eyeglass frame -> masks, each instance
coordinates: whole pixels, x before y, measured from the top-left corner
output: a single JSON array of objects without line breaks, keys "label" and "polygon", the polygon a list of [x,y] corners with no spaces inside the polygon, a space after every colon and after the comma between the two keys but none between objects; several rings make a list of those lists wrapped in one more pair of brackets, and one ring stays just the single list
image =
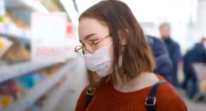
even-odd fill
[{"label": "eyeglass frame", "polygon": [[[75,48],[74,52],[78,53],[78,51],[82,50],[83,52],[84,55],[84,50],[85,50],[90,53],[92,53],[92,52],[88,50],[85,46],[79,45],[78,44]],[[91,42],[89,43],[93,46],[92,47],[96,44],[109,37],[112,37],[109,35],[107,36],[106,36],[97,40],[93,42],[89,41],[87,42]]]}]

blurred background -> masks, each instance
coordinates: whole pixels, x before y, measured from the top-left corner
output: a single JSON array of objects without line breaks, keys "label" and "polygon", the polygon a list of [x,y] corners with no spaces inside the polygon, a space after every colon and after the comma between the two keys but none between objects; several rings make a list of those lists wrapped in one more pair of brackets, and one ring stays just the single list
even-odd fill
[{"label": "blurred background", "polygon": [[[74,47],[79,44],[78,39],[77,26],[78,28],[78,18],[81,13],[91,6],[100,1],[101,0],[0,0],[0,111],[73,111],[80,92],[87,85],[86,76],[86,67],[83,59],[74,53]],[[204,37],[206,37],[206,0],[125,0],[121,0],[128,4],[137,19],[144,30],[145,34],[161,38],[159,27],[162,23],[170,23],[171,33],[170,37],[179,44],[182,58],[184,58],[187,51],[193,49],[198,42]],[[197,68],[197,86],[199,90],[197,95],[192,98],[188,97],[189,88],[182,89],[180,86],[177,90],[188,106],[189,111],[206,111],[206,81],[206,67],[200,67]],[[182,84],[186,77],[183,70],[182,60],[180,60],[178,67],[178,76],[177,80],[179,84]],[[51,59],[61,57],[61,62]],[[49,60],[46,62],[40,62],[45,59]],[[39,60],[39,62],[34,62],[34,60]]]}]

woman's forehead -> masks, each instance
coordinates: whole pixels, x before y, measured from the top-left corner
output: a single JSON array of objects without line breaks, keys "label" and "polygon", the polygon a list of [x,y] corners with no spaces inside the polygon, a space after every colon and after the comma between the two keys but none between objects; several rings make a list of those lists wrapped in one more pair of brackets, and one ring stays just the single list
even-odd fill
[{"label": "woman's forehead", "polygon": [[80,20],[78,29],[79,33],[79,35],[81,38],[82,39],[83,39],[87,36],[92,34],[101,35],[105,35],[105,33],[108,33],[108,27],[107,27],[97,20],[89,18],[84,18]]}]

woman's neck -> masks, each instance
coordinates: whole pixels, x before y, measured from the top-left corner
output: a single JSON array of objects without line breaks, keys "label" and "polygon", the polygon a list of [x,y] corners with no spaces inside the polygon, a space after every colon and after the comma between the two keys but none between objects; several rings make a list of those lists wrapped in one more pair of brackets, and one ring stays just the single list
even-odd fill
[{"label": "woman's neck", "polygon": [[115,89],[121,92],[131,92],[139,90],[153,85],[157,82],[159,81],[159,80],[155,74],[151,73],[143,73],[133,79],[131,80],[127,80],[126,77],[122,80],[118,74],[117,77],[117,82],[118,83],[114,84]]}]

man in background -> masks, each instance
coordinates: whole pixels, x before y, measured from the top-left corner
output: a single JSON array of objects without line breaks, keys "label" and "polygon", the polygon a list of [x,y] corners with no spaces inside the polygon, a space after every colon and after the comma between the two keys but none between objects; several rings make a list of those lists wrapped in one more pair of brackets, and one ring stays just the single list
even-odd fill
[{"label": "man in background", "polygon": [[[182,88],[186,90],[190,90],[191,91],[187,92],[189,97],[190,98],[192,99],[195,95],[196,94],[198,93],[199,89],[198,82],[198,78],[196,73],[193,68],[193,63],[197,63],[206,64],[206,51],[205,46],[204,46],[206,42],[206,38],[203,37],[200,41],[201,42],[196,43],[194,47],[190,50],[187,51],[183,58],[183,69],[185,76],[184,83],[183,81]],[[191,82],[191,87],[188,87],[189,81]]]},{"label": "man in background", "polygon": [[160,34],[160,35],[162,39],[166,45],[169,53],[169,56],[173,64],[173,71],[171,72],[172,74],[173,83],[172,83],[175,87],[179,88],[180,87],[178,81],[178,65],[180,61],[181,57],[181,53],[179,44],[172,39],[170,35],[170,29],[171,31],[169,23],[164,23],[162,24],[161,24],[159,28]]},{"label": "man in background", "polygon": [[159,38],[147,35],[147,39],[152,50],[153,55],[155,59],[157,66],[155,70],[154,71],[155,73],[160,75],[166,79],[169,83],[173,83],[172,77],[172,73],[171,73],[173,70],[172,62],[171,61],[168,53],[167,48],[163,41],[160,39]]}]

